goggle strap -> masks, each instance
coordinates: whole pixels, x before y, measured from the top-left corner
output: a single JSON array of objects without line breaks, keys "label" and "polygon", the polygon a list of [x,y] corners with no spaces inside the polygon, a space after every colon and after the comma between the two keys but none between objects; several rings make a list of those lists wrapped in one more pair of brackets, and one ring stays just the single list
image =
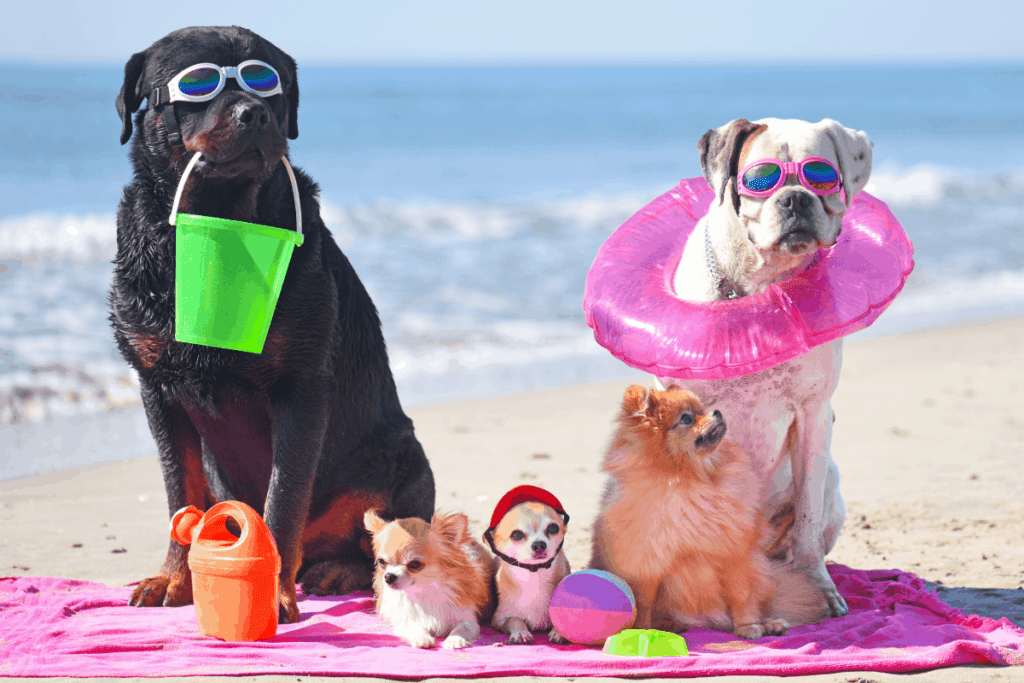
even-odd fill
[{"label": "goggle strap", "polygon": [[176,110],[173,102],[168,102],[161,107],[161,114],[167,134],[167,139],[169,144],[177,146],[183,144],[182,138],[176,118]]},{"label": "goggle strap", "polygon": [[180,131],[176,118],[176,111],[170,98],[169,86],[164,86],[153,91],[148,96],[147,108],[151,110],[159,110],[162,117],[167,135],[168,142],[173,145],[183,145]]},{"label": "goggle strap", "polygon": [[[202,155],[198,150],[189,161],[183,173],[175,194],[169,219],[169,225],[175,225],[181,198],[187,179],[196,164]],[[296,215],[296,231],[304,237],[302,223],[300,196],[295,176],[292,168],[286,157],[282,156],[282,160],[291,183]]]},{"label": "goggle strap", "polygon": [[168,86],[164,86],[148,94],[148,108],[155,109],[165,104],[170,103],[170,92]]}]

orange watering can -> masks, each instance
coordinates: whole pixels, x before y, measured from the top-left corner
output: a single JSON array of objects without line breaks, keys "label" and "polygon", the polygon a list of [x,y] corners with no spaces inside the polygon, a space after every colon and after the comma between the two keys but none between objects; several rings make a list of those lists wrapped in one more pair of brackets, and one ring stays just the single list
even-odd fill
[{"label": "orange watering can", "polygon": [[[273,536],[260,515],[248,505],[237,501],[225,501],[214,506],[204,514],[194,506],[183,507],[171,519],[170,537],[183,545],[192,545],[187,560],[192,573],[193,596],[200,634],[231,641],[252,641],[273,638],[277,630],[279,580],[281,561]],[[227,526],[228,520],[233,520],[241,530],[236,536]]]}]

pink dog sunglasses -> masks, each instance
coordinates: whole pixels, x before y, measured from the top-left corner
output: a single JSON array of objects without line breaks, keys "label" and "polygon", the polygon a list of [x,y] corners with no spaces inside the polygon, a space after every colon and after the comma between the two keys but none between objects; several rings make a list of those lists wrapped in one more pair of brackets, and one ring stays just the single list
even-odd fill
[{"label": "pink dog sunglasses", "polygon": [[839,192],[841,188],[839,171],[827,160],[820,157],[809,157],[799,162],[784,162],[774,159],[762,159],[746,165],[740,174],[738,194],[755,197],[766,197],[771,195],[782,186],[789,175],[796,174],[801,184],[815,194],[820,196],[833,194]]}]

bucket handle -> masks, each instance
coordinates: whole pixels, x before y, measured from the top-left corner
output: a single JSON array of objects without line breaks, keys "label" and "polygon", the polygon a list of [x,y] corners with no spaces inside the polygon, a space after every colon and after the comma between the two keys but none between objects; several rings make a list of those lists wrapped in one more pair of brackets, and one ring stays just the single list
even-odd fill
[{"label": "bucket handle", "polygon": [[[175,225],[181,197],[187,179],[199,159],[202,155],[202,152],[197,151],[189,161],[178,185],[174,199],[169,220],[170,225]],[[293,170],[287,158],[282,156],[281,161],[283,162],[291,184],[296,216],[296,224],[297,232],[303,236],[300,196]]]}]

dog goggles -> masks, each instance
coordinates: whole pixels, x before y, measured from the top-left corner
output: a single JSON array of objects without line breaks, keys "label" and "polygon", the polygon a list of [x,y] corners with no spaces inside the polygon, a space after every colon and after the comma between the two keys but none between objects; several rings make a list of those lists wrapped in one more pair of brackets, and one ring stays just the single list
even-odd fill
[{"label": "dog goggles", "polygon": [[165,87],[154,92],[157,101],[149,103],[154,106],[168,102],[182,101],[187,102],[202,102],[210,100],[217,96],[225,86],[228,78],[235,78],[241,88],[246,91],[261,97],[269,97],[283,92],[278,72],[270,65],[258,60],[248,60],[236,66],[224,67],[210,63],[202,63],[191,66],[176,75]]},{"label": "dog goggles", "polygon": [[755,197],[766,197],[771,195],[783,185],[789,175],[796,174],[801,184],[815,194],[821,196],[833,194],[839,192],[841,187],[839,171],[826,159],[819,157],[809,157],[799,162],[784,162],[774,159],[761,159],[745,166],[739,176],[738,194]]}]

